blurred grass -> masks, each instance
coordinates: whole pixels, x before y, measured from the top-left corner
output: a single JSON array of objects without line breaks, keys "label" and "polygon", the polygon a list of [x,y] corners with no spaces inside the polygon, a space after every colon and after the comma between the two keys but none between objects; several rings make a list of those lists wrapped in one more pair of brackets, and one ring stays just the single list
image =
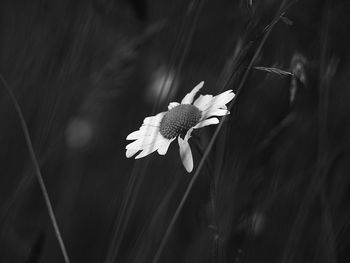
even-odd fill
[{"label": "blurred grass", "polygon": [[[179,159],[177,146],[173,144],[164,158],[155,154],[136,161],[124,157],[125,137],[156,109],[163,110],[169,101],[177,101],[202,79],[206,82],[203,93],[216,94],[227,88],[236,89],[264,34],[264,28],[275,18],[282,0],[246,1],[123,1],[101,0],[79,1],[31,1],[17,0],[0,2],[0,71],[11,87],[23,111],[68,252],[72,262],[151,262],[179,203],[193,175],[184,171]],[[348,33],[350,4],[346,1],[297,1],[284,15],[293,22],[291,26],[281,21],[276,24],[256,60],[253,67],[270,67],[295,73],[293,77],[255,70],[251,71],[205,162],[162,251],[159,262],[350,262],[349,217],[349,117],[349,46]],[[0,262],[63,262],[34,173],[17,116],[5,92],[0,90],[1,147],[0,156]],[[172,69],[174,81],[167,100],[152,99],[150,84],[155,82],[160,68]],[[196,132],[190,141],[196,169],[216,127],[209,127]]]}]

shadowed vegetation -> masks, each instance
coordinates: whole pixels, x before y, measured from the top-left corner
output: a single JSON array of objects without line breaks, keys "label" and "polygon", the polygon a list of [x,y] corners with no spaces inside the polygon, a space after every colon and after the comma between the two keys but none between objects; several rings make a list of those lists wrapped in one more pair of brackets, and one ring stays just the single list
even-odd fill
[{"label": "shadowed vegetation", "polygon": [[[0,90],[0,147],[0,262],[66,262],[57,237],[62,237],[70,262],[120,262],[201,263],[248,262],[290,263],[294,262],[343,263],[350,261],[350,178],[347,173],[350,163],[350,120],[349,53],[350,1],[330,0],[289,1],[275,0],[221,0],[166,1],[128,0],[33,0],[5,0],[0,2],[0,72],[20,107],[29,132],[34,154],[29,151],[17,111],[3,84]],[[126,136],[139,127],[145,117],[165,110],[169,102],[178,101],[203,79],[205,83],[201,94],[216,94],[232,88],[237,95],[229,107],[231,114],[221,120],[220,125],[206,127],[194,132],[190,142],[194,159],[194,170],[189,175],[182,166],[177,144],[173,143],[164,157],[155,153],[139,160],[125,158]],[[33,157],[38,161],[60,234],[55,233],[43,189],[39,183]]]}]

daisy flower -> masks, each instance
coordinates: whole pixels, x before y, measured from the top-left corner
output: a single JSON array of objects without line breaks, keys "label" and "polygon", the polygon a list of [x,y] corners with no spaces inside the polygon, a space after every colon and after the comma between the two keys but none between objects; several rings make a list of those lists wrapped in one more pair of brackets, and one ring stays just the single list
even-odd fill
[{"label": "daisy flower", "polygon": [[156,151],[161,155],[165,155],[171,143],[176,139],[178,140],[180,156],[185,169],[190,173],[193,169],[193,159],[190,147],[188,141],[190,139],[192,131],[209,125],[218,124],[219,120],[216,116],[223,116],[229,114],[226,104],[230,102],[235,96],[232,90],[228,90],[216,96],[208,95],[201,95],[193,102],[194,98],[199,90],[204,86],[203,80],[189,93],[182,99],[181,103],[175,102],[171,102],[168,106],[168,111],[161,112],[154,116],[146,117],[143,122],[142,126],[137,130],[128,135],[126,140],[135,140],[126,146],[126,157],[129,158],[138,153],[135,159],[144,157]]}]

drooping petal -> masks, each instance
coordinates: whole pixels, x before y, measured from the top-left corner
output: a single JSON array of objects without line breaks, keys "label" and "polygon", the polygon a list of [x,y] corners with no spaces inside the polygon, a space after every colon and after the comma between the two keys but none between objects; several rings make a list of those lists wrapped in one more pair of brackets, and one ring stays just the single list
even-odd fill
[{"label": "drooping petal", "polygon": [[172,139],[164,141],[164,143],[163,144],[159,146],[158,151],[158,152],[160,155],[164,155],[166,154],[171,143],[171,142],[175,140],[175,138]]},{"label": "drooping petal", "polygon": [[185,95],[185,96],[181,102],[181,104],[190,104],[192,103],[195,96],[198,91],[203,87],[204,83],[204,81],[203,81],[198,84],[198,85],[193,88],[191,92]]},{"label": "drooping petal", "polygon": [[184,140],[188,141],[191,137],[191,135],[193,131],[194,127],[193,127],[189,129],[186,134],[184,138]]},{"label": "drooping petal", "polygon": [[193,159],[192,154],[188,141],[183,139],[179,136],[178,139],[179,148],[180,156],[182,162],[187,172],[190,173],[193,169]]},{"label": "drooping petal", "polygon": [[212,95],[200,95],[195,101],[193,104],[195,106],[200,110],[202,111],[205,110],[205,105],[209,104],[213,97]]},{"label": "drooping petal", "polygon": [[170,110],[175,107],[181,104],[177,102],[170,102],[168,106],[168,110]]},{"label": "drooping petal", "polygon": [[194,125],[194,129],[198,129],[206,126],[217,124],[219,123],[219,119],[217,118],[208,118],[210,119],[206,119],[200,122],[195,126]]},{"label": "drooping petal", "polygon": [[162,119],[166,113],[167,112],[161,112],[154,116],[146,117],[143,122],[143,125],[155,126],[159,126]]},{"label": "drooping petal", "polygon": [[148,145],[144,147],[142,151],[135,157],[135,159],[139,159],[148,155],[159,149],[162,145],[167,141],[169,140],[163,137],[158,137],[156,141],[155,142]]}]

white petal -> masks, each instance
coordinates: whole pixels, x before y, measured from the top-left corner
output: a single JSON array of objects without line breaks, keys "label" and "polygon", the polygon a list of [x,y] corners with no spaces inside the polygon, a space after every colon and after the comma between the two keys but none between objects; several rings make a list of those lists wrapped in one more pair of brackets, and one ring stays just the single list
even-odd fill
[{"label": "white petal", "polygon": [[161,145],[160,146],[158,149],[158,153],[161,155],[165,155],[167,152],[170,145],[173,140],[175,140],[175,138],[174,138],[170,140],[167,140]]},{"label": "white petal", "polygon": [[139,150],[135,150],[127,149],[126,152],[126,157],[129,158],[130,158],[135,155],[138,151]]},{"label": "white petal", "polygon": [[162,138],[158,138],[158,140],[151,144],[145,147],[144,148],[135,158],[136,159],[138,159],[146,156],[152,153],[157,150],[168,140],[163,137]]},{"label": "white petal", "polygon": [[184,140],[188,141],[191,137],[191,135],[193,131],[194,128],[193,127],[189,129],[186,134],[184,138]]},{"label": "white petal", "polygon": [[126,138],[126,140],[136,140],[142,137],[151,136],[156,136],[159,130],[159,128],[157,127],[143,125],[143,126],[140,127],[140,129],[129,134]]},{"label": "white petal", "polygon": [[193,159],[191,151],[189,144],[187,140],[183,140],[179,135],[178,140],[179,147],[180,157],[184,166],[186,170],[186,171],[190,173],[193,169]]},{"label": "white petal", "polygon": [[162,139],[163,139],[163,136],[159,133],[155,136],[153,136],[143,137],[131,143],[126,146],[126,149],[141,150],[152,145],[153,145]]},{"label": "white petal", "polygon": [[198,84],[198,85],[194,87],[190,93],[186,94],[186,95],[181,102],[181,104],[190,104],[192,103],[195,96],[198,91],[203,87],[204,83],[204,81],[203,81]]},{"label": "white petal", "polygon": [[161,112],[154,116],[146,117],[143,122],[144,125],[156,126],[160,126],[159,125],[163,117],[166,113],[167,112]]},{"label": "white petal", "polygon": [[206,105],[210,103],[213,97],[212,95],[200,95],[199,98],[197,98],[193,105],[197,107],[198,108],[203,111],[205,106]]},{"label": "white petal", "polygon": [[202,112],[202,119],[206,119],[211,117],[214,116],[222,116],[230,114],[230,112],[229,111],[225,109],[213,108],[214,109],[210,109],[206,111]]},{"label": "white petal", "polygon": [[198,129],[206,126],[217,124],[219,123],[219,119],[217,118],[209,118],[211,119],[207,119],[200,122],[195,126],[194,125],[194,129]]},{"label": "white petal", "polygon": [[201,108],[202,111],[206,111],[219,108],[222,108],[229,102],[233,99],[235,95],[232,90],[228,90],[224,92],[212,98],[213,99]]},{"label": "white petal", "polygon": [[135,140],[137,139],[142,135],[140,130],[136,131],[135,131],[129,134],[126,138],[126,140]]},{"label": "white petal", "polygon": [[157,131],[159,131],[159,127],[157,126],[153,126],[148,124],[144,124],[138,129],[145,134],[153,133]]},{"label": "white petal", "polygon": [[168,106],[168,110],[170,110],[175,107],[181,104],[177,102],[170,102]]}]

